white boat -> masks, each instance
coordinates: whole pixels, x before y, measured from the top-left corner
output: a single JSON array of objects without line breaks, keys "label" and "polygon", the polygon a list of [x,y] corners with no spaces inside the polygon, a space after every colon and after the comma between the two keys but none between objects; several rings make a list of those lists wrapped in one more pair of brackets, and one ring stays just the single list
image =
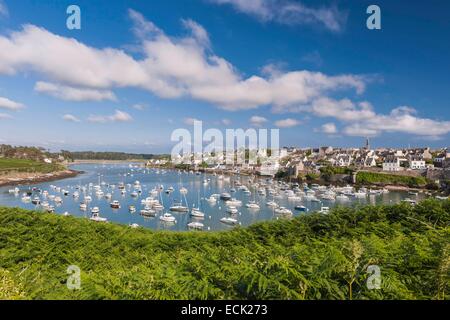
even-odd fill
[{"label": "white boat", "polygon": [[31,201],[31,197],[26,195],[25,195],[20,199],[24,202],[30,202]]},{"label": "white boat", "polygon": [[251,201],[247,203],[246,206],[248,208],[254,210],[259,210],[260,208],[260,207],[256,202],[252,201]]},{"label": "white boat", "polygon": [[92,197],[88,195],[89,196],[85,196],[84,199],[85,202],[89,202],[92,201]]},{"label": "white boat", "polygon": [[9,193],[12,194],[16,194],[20,192],[19,188],[15,187],[17,188],[11,189],[10,188]]},{"label": "white boat", "polygon": [[129,208],[129,212],[132,213],[136,212],[136,207],[134,205],[130,205]]},{"label": "white boat", "polygon": [[134,229],[141,227],[138,225],[140,224],[134,223],[129,225],[131,226],[130,227]]},{"label": "white boat", "polygon": [[231,195],[228,193],[223,193],[221,194],[220,195],[220,199],[226,201],[231,199]]},{"label": "white boat", "polygon": [[234,198],[233,198],[229,200],[228,200],[225,202],[226,206],[240,206],[242,205],[242,201],[240,200],[238,200]]},{"label": "white boat", "polygon": [[268,201],[266,204],[267,206],[272,207],[278,207],[278,204],[274,201]]},{"label": "white boat", "polygon": [[130,196],[135,198],[139,196],[138,192],[134,191],[130,194]]},{"label": "white boat", "polygon": [[170,207],[169,210],[175,212],[189,212],[189,208],[184,206],[180,203],[178,204],[176,204]]},{"label": "white boat", "polygon": [[180,188],[179,192],[182,194],[187,194],[188,193],[188,189],[184,187]]},{"label": "white boat", "polygon": [[215,197],[211,196],[207,199],[206,200],[206,201],[212,204],[212,203],[216,203],[217,199]]},{"label": "white boat", "polygon": [[100,212],[100,211],[99,207],[93,207],[91,210],[91,212],[93,215],[96,214],[98,215]]},{"label": "white boat", "polygon": [[317,212],[324,214],[328,214],[330,209],[329,207],[321,207],[321,210]]},{"label": "white boat", "polygon": [[187,224],[187,226],[189,229],[202,230],[204,228],[204,224],[199,222],[191,222]]},{"label": "white boat", "polygon": [[237,208],[233,206],[229,206],[228,208],[227,206],[226,212],[230,214],[236,214],[238,213],[238,209]]},{"label": "white boat", "polygon": [[201,212],[199,208],[193,208],[191,211],[190,215],[197,218],[204,218],[205,216],[206,215],[202,212]]},{"label": "white boat", "polygon": [[100,217],[99,214],[100,213],[95,213],[93,212],[91,217],[90,218],[91,221],[100,222],[107,222],[107,218]]},{"label": "white boat", "polygon": [[238,220],[235,219],[230,217],[225,217],[220,219],[220,222],[231,225],[235,225],[238,224]]},{"label": "white boat", "polygon": [[291,215],[293,214],[292,211],[284,207],[279,207],[274,210],[275,213],[285,215]]},{"label": "white boat", "polygon": [[157,213],[156,211],[148,208],[146,208],[141,210],[140,211],[140,215],[144,216],[145,217],[155,217]]},{"label": "white boat", "polygon": [[54,202],[58,204],[62,203],[63,201],[61,197],[57,196],[54,198]]},{"label": "white boat", "polygon": [[39,205],[40,203],[41,202],[39,197],[35,197],[34,199],[33,197],[32,203],[35,205]]},{"label": "white boat", "polygon": [[85,203],[81,203],[80,206],[80,210],[85,211],[87,210],[87,204]]},{"label": "white boat", "polygon": [[160,215],[160,220],[164,222],[171,223],[176,223],[176,218],[172,215],[169,213],[164,213],[161,217]]}]

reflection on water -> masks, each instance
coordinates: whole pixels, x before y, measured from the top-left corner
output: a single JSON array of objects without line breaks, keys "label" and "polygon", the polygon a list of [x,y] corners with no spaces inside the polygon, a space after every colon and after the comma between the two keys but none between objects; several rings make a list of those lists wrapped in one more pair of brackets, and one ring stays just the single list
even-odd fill
[{"label": "reflection on water", "polygon": [[[275,182],[271,184],[265,179],[252,179],[246,176],[229,178],[215,175],[140,168],[136,165],[127,164],[103,165],[84,164],[72,166],[73,169],[86,172],[74,178],[28,186],[21,186],[18,193],[10,193],[7,187],[0,188],[0,205],[42,210],[42,204],[47,202],[49,206],[54,206],[55,212],[59,214],[68,213],[74,216],[90,218],[92,208],[98,207],[100,216],[111,221],[130,225],[134,224],[154,229],[186,230],[189,222],[201,222],[204,226],[204,230],[223,230],[233,227],[220,221],[223,217],[231,217],[244,226],[263,220],[283,219],[290,216],[281,214],[273,207],[269,207],[266,202],[273,201],[280,206],[292,211],[293,215],[308,214],[303,211],[294,210],[296,206],[308,212],[319,211],[323,207],[332,207],[338,205],[376,204],[385,203],[397,203],[406,198],[421,200],[423,195],[410,195],[405,192],[394,192],[356,197],[348,194],[348,201],[344,196],[333,201],[320,197],[330,191],[324,189],[306,192],[301,185],[296,195]],[[160,216],[169,211],[170,207],[181,202],[185,206],[199,208],[205,215],[204,219],[195,218],[185,212],[171,212],[177,223],[168,223],[161,220]],[[157,211],[152,217],[143,217],[140,212],[144,207],[142,200],[150,197],[153,190],[153,198],[163,205],[165,209]],[[227,211],[228,207],[223,200],[208,201],[211,195],[218,195],[225,192],[240,201],[242,205],[236,204],[238,214],[230,215]],[[86,197],[91,197],[93,201],[87,202],[87,211],[80,210],[80,204]],[[26,202],[23,198],[25,192],[31,191],[33,187],[41,190],[32,193]],[[120,204],[119,210],[111,208],[110,203],[116,199]],[[251,202],[259,205],[259,209],[252,209],[245,206]],[[31,202],[38,196],[41,205],[36,205]],[[187,194],[179,191],[183,187],[187,189]],[[129,209],[133,205],[137,210],[133,213]],[[119,188],[123,182],[124,192]],[[172,188],[174,192],[164,192]],[[158,194],[154,190],[161,190]],[[106,198],[110,194],[112,198]]]}]

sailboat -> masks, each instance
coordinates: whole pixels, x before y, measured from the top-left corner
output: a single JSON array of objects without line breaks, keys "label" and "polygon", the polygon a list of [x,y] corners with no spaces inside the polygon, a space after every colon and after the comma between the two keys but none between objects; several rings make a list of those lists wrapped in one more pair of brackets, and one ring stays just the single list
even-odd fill
[{"label": "sailboat", "polygon": [[[171,206],[169,210],[175,212],[189,212],[189,207],[185,206],[183,206],[182,201],[179,203],[174,203],[173,206]],[[185,201],[187,205],[187,203],[186,196],[184,194]]]},{"label": "sailboat", "polygon": [[198,207],[196,208],[192,208],[190,215],[196,218],[204,218],[205,216],[205,215],[200,209],[200,190],[198,193]]}]

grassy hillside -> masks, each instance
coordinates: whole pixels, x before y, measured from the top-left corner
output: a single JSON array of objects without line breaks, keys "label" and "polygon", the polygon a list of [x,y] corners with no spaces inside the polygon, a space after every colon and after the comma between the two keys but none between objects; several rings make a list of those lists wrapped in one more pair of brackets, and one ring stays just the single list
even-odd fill
[{"label": "grassy hillside", "polygon": [[392,174],[383,173],[367,172],[358,172],[356,177],[357,183],[362,184],[376,184],[387,185],[391,184],[396,185],[401,185],[411,187],[424,187],[428,182],[426,178],[420,176],[418,177],[405,176]]},{"label": "grassy hillside", "polygon": [[49,164],[32,160],[19,159],[0,158],[0,173],[3,172],[15,171],[22,172],[28,172],[49,173],[64,169],[63,165],[55,164]]},{"label": "grassy hillside", "polygon": [[[336,209],[328,215],[310,214],[288,221],[267,222],[227,232],[157,232],[111,224],[97,224],[86,220],[8,208],[0,208],[0,298],[53,299],[376,299],[449,299],[450,245],[450,201],[428,200],[414,207],[403,205]],[[66,288],[67,272],[69,264],[81,267],[81,290],[71,291]],[[366,285],[368,265],[378,265],[381,269],[381,289],[369,290]]]}]

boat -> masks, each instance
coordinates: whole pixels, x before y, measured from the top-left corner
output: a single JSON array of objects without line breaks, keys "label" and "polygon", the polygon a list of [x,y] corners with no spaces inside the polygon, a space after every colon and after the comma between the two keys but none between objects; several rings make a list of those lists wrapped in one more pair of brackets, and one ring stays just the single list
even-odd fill
[{"label": "boat", "polygon": [[94,207],[91,209],[91,213],[94,214],[99,214],[100,210],[99,207]]},{"label": "boat", "polygon": [[121,206],[118,200],[115,200],[110,203],[110,207],[114,209],[120,209],[121,207]]},{"label": "boat", "polygon": [[238,209],[237,208],[233,206],[229,206],[226,210],[227,213],[232,214],[236,214],[238,213]]},{"label": "boat", "polygon": [[260,208],[260,207],[255,201],[251,201],[247,203],[246,206],[248,208],[254,210],[259,210]]},{"label": "boat", "polygon": [[226,201],[227,201],[231,199],[231,195],[228,193],[224,193],[220,194],[220,199]]},{"label": "boat", "polygon": [[170,211],[177,212],[189,212],[189,208],[182,205],[182,203],[177,203],[175,204],[169,208]]},{"label": "boat", "polygon": [[187,226],[189,229],[202,230],[204,228],[204,224],[199,222],[198,222],[194,221],[196,222],[191,222],[187,224]]},{"label": "boat", "polygon": [[148,208],[146,208],[141,210],[140,211],[140,215],[144,216],[145,217],[155,217],[157,213],[156,211]]},{"label": "boat", "polygon": [[328,214],[330,209],[329,207],[321,207],[321,210],[317,212],[320,212],[318,213]]},{"label": "boat", "polygon": [[292,211],[284,207],[279,207],[274,210],[275,213],[285,215],[291,215],[293,214]]},{"label": "boat", "polygon": [[180,188],[179,192],[182,194],[187,194],[188,193],[188,189],[184,187]]},{"label": "boat", "polygon": [[[91,221],[100,222],[107,222],[107,218],[100,217],[98,212],[96,213],[92,212],[92,214],[90,218]],[[96,208],[95,206],[94,210]]]},{"label": "boat", "polygon": [[24,202],[30,202],[31,201],[31,197],[27,195],[25,195],[20,199]]},{"label": "boat", "polygon": [[295,206],[295,210],[303,212],[307,212],[309,210],[304,206],[298,205],[300,206]]},{"label": "boat", "polygon": [[129,208],[129,212],[132,213],[136,212],[136,207],[134,205],[130,205]]},{"label": "boat", "polygon": [[409,195],[418,196],[418,192],[415,192],[412,191],[408,192]]},{"label": "boat", "polygon": [[63,201],[61,197],[57,196],[54,198],[54,202],[58,204],[62,203]]},{"label": "boat", "polygon": [[238,220],[235,219],[230,217],[223,217],[225,218],[221,218],[220,221],[221,222],[225,224],[234,225],[238,224]]},{"label": "boat", "polygon": [[89,202],[92,201],[92,197],[90,196],[85,196],[84,199],[85,202]]},{"label": "boat", "polygon": [[134,191],[130,194],[130,196],[135,198],[139,196],[138,192]]},{"label": "boat", "polygon": [[217,199],[213,196],[212,195],[207,199],[205,200],[211,204],[216,203]]},{"label": "boat", "polygon": [[11,189],[10,188],[9,193],[12,194],[18,194],[20,191],[20,189],[16,187],[17,188]]},{"label": "boat", "polygon": [[270,207],[278,207],[278,204],[274,201],[268,201],[267,203],[266,201],[266,205]]},{"label": "boat", "polygon": [[134,223],[129,225],[131,226],[130,227],[134,229],[141,227],[138,225],[140,224]]},{"label": "boat", "polygon": [[87,210],[87,204],[85,203],[81,203],[79,207],[80,207],[80,210],[85,211]]},{"label": "boat", "polygon": [[171,223],[176,223],[176,218],[172,215],[169,213],[164,213],[161,217],[160,215],[160,220],[164,222]]},{"label": "boat", "polygon": [[201,212],[199,208],[193,208],[191,211],[190,215],[196,218],[204,218],[205,216],[206,215],[202,212]]},{"label": "boat", "polygon": [[242,205],[242,201],[240,200],[238,200],[234,198],[231,199],[226,201],[225,204],[227,206],[240,206]]},{"label": "boat", "polygon": [[35,205],[39,205],[40,203],[41,202],[39,197],[35,197],[34,199],[33,197],[32,203]]}]

